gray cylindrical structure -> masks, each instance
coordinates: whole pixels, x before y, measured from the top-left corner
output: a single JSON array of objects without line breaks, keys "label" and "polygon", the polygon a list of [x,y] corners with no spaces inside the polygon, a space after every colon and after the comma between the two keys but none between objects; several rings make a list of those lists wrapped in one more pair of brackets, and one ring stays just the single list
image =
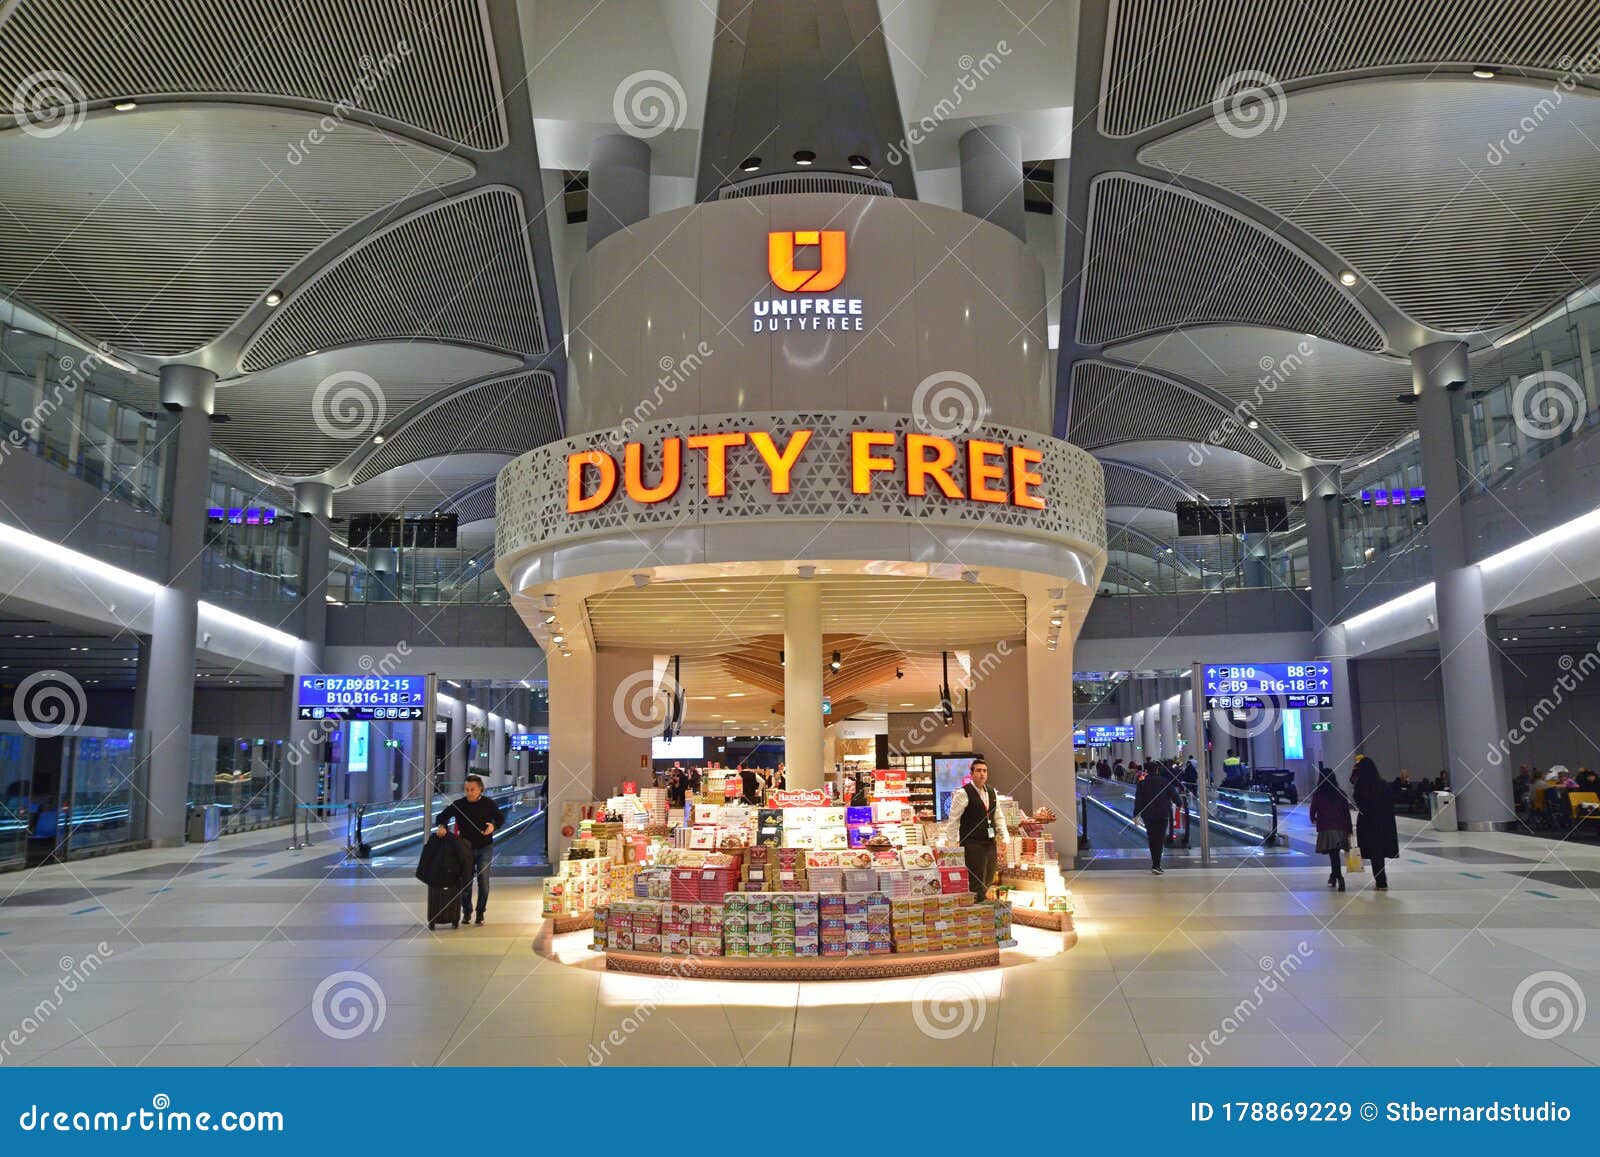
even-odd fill
[{"label": "gray cylindrical structure", "polygon": [[1411,355],[1417,393],[1419,440],[1429,522],[1428,533],[1435,588],[1436,610],[1450,777],[1460,822],[1471,830],[1494,830],[1514,821],[1509,768],[1490,760],[1505,736],[1505,710],[1499,654],[1490,636],[1492,625],[1486,611],[1480,569],[1469,565],[1451,394],[1468,380],[1465,343],[1441,342],[1421,347]]},{"label": "gray cylindrical structure", "polygon": [[1353,684],[1344,633],[1336,624],[1342,599],[1342,570],[1340,536],[1342,478],[1337,465],[1314,465],[1301,471],[1302,492],[1305,501],[1315,658],[1329,666],[1334,706],[1319,717],[1331,724],[1330,730],[1319,735],[1319,758],[1346,780],[1351,772],[1359,736]]},{"label": "gray cylindrical structure", "polygon": [[147,836],[155,846],[176,846],[184,841],[194,694],[199,599],[202,587],[211,430],[216,374],[194,366],[168,365],[161,369],[159,397],[163,406],[177,414],[178,428],[173,457],[173,504],[169,538],[166,586],[156,600],[140,726],[150,743]]},{"label": "gray cylindrical structure", "polygon": [[650,194],[651,150],[645,141],[623,133],[598,137],[591,146],[588,184],[587,247],[592,249],[597,243],[616,232],[649,216]]},{"label": "gray cylindrical structure", "polygon": [[301,579],[300,634],[302,640],[294,677],[290,685],[290,762],[293,767],[292,806],[316,803],[318,775],[329,727],[325,722],[301,721],[296,716],[296,686],[299,676],[326,673],[324,664],[327,633],[327,601],[333,488],[327,484],[307,481],[294,484],[294,503],[299,535],[299,556]]},{"label": "gray cylindrical structure", "polygon": [[446,764],[446,777],[452,791],[462,783],[467,771],[467,738],[466,734],[467,720],[467,710],[465,701],[459,693],[450,700],[450,741]]},{"label": "gray cylindrical structure", "polygon": [[1199,736],[1194,694],[1189,684],[1191,680],[1185,679],[1182,683],[1179,706],[1180,730],[1179,736],[1185,744],[1183,758],[1194,757],[1199,765],[1203,762],[1202,741]]},{"label": "gray cylindrical structure", "polygon": [[997,124],[972,128],[962,135],[959,142],[962,207],[964,212],[982,218],[1007,230],[1020,239],[1026,241],[1020,131],[1010,126]]}]

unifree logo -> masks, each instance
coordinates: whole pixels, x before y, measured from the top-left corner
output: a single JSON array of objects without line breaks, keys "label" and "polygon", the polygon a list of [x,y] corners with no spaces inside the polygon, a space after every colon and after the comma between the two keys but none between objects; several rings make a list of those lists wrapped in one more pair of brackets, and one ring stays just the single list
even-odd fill
[{"label": "unifree logo", "polygon": [[[769,273],[775,286],[785,292],[826,292],[838,286],[845,276],[847,263],[845,233],[839,230],[769,232]],[[797,251],[812,248],[817,250],[818,266],[814,269],[796,268]]]}]

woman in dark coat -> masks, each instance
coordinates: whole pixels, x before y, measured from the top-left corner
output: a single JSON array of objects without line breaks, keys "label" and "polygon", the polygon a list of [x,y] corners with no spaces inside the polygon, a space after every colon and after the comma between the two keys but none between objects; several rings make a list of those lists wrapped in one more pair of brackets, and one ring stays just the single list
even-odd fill
[{"label": "woman in dark coat", "polygon": [[1329,854],[1331,871],[1327,886],[1345,892],[1345,881],[1343,873],[1344,857],[1349,848],[1352,823],[1350,806],[1331,769],[1319,765],[1319,779],[1310,800],[1309,817],[1317,831],[1316,851]]},{"label": "woman in dark coat", "polygon": [[1356,828],[1358,846],[1362,855],[1371,862],[1375,887],[1379,890],[1388,890],[1385,861],[1397,858],[1399,853],[1398,836],[1391,793],[1379,774],[1376,764],[1369,757],[1361,756],[1356,760],[1352,777],[1352,798],[1359,813]]}]

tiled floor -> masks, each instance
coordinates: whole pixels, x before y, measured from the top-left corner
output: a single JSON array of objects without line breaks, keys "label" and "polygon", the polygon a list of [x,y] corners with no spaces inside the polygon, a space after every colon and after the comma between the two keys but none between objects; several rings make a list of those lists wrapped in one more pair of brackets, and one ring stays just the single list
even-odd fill
[{"label": "tiled floor", "polygon": [[1077,877],[1080,941],[1070,952],[1039,960],[1019,949],[1002,969],[919,980],[871,983],[742,985],[607,975],[576,934],[555,945],[568,965],[535,954],[540,881],[520,876],[497,881],[486,928],[428,933],[419,922],[422,886],[405,877],[304,873],[328,851],[285,852],[285,832],[248,833],[209,848],[128,854],[0,878],[0,1065],[583,1065],[592,1063],[698,1065],[978,1064],[1145,1065],[1591,1064],[1600,1061],[1600,1009],[1588,1016],[1587,996],[1600,996],[1600,904],[1584,884],[1600,869],[1600,848],[1517,837],[1435,833],[1402,819],[1407,847],[1384,895],[1358,875],[1345,895],[1326,890],[1323,867],[1231,866],[1168,873],[1096,870]]}]

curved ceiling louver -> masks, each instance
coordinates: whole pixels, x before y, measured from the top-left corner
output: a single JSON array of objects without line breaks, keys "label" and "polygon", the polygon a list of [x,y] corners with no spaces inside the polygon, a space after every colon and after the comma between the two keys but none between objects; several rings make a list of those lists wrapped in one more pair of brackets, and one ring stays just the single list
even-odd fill
[{"label": "curved ceiling louver", "polygon": [[1092,347],[1181,326],[1212,323],[1256,324],[1326,337],[1360,349],[1380,350],[1385,338],[1374,323],[1324,270],[1268,230],[1203,199],[1151,181],[1121,174],[1106,174],[1092,181],[1078,324],[1078,342]]},{"label": "curved ceiling louver", "polygon": [[469,486],[492,478],[512,456],[506,454],[471,452],[412,462],[394,468],[362,484],[338,491],[334,497],[335,514],[341,516],[362,512],[375,513],[428,512],[443,509],[443,504]]},{"label": "curved ceiling louver", "polygon": [[815,173],[788,173],[767,175],[725,185],[717,190],[718,200],[779,194],[818,193],[894,196],[893,186],[884,181],[859,175],[819,172]]},{"label": "curved ceiling louver", "polygon": [[388,438],[358,469],[351,480],[354,485],[364,482],[394,467],[417,460],[470,451],[503,451],[517,455],[560,436],[553,375],[540,371],[486,384],[458,393],[416,418]]},{"label": "curved ceiling louver", "polygon": [[437,339],[527,355],[545,353],[544,331],[521,197],[515,190],[493,185],[426,208],[356,244],[293,294],[248,344],[240,362],[246,372],[257,371],[316,349],[367,341],[402,338]]},{"label": "curved ceiling louver", "polygon": [[1221,407],[1153,374],[1096,361],[1080,361],[1073,366],[1071,414],[1067,440],[1086,449],[1147,440],[1171,440],[1212,445],[1239,452],[1278,469],[1283,461],[1259,435],[1244,428],[1244,423]]},{"label": "curved ceiling louver", "polygon": [[[1468,333],[1517,324],[1600,275],[1600,229],[1583,226],[1600,190],[1600,94],[1502,78],[1489,82],[1469,78],[1358,81],[1290,94],[1279,127],[1249,139],[1234,139],[1210,119],[1145,148],[1141,161],[1222,187],[1259,203],[1335,250],[1411,318],[1439,331]],[[1305,158],[1350,158],[1308,181]]]},{"label": "curved ceiling louver", "polygon": [[457,514],[459,523],[463,525],[470,523],[494,519],[496,515],[496,490],[494,477],[472,485],[454,495],[440,506],[441,512]]},{"label": "curved ceiling louver", "polygon": [[40,311],[87,338],[133,353],[171,357],[208,345],[228,329],[304,257],[344,229],[417,191],[419,169],[441,184],[471,176],[473,167],[419,144],[349,124],[291,164],[284,158],[318,124],[315,114],[244,106],[166,107],[87,117],[77,128],[46,140],[15,129],[0,136],[0,280]]},{"label": "curved ceiling louver", "polygon": [[1188,329],[1181,340],[1161,336],[1138,339],[1106,351],[1117,359],[1210,387],[1310,457],[1334,462],[1376,451],[1416,427],[1416,411],[1396,399],[1412,389],[1409,363],[1353,350],[1341,344],[1258,327],[1213,326]]},{"label": "curved ceiling louver", "polygon": [[1208,108],[1232,78],[1250,74],[1282,84],[1356,70],[1413,67],[1423,71],[1439,64],[1511,66],[1566,73],[1600,42],[1600,8],[1590,0],[1392,0],[1382,5],[1353,4],[1346,0],[1302,0],[1296,3],[1242,6],[1235,0],[1117,0],[1101,89],[1100,126],[1107,136],[1132,136],[1186,113]]},{"label": "curved ceiling louver", "polygon": [[44,66],[67,73],[91,102],[155,96],[278,98],[355,108],[479,150],[499,149],[507,140],[486,12],[480,0],[326,0],[298,5],[272,0],[144,0],[135,7],[116,0],[25,0],[0,25],[0,92],[11,92]]},{"label": "curved ceiling louver", "polygon": [[1170,509],[1174,503],[1188,496],[1178,483],[1160,478],[1112,461],[1101,459],[1105,482],[1107,508],[1124,507],[1159,509]]}]

